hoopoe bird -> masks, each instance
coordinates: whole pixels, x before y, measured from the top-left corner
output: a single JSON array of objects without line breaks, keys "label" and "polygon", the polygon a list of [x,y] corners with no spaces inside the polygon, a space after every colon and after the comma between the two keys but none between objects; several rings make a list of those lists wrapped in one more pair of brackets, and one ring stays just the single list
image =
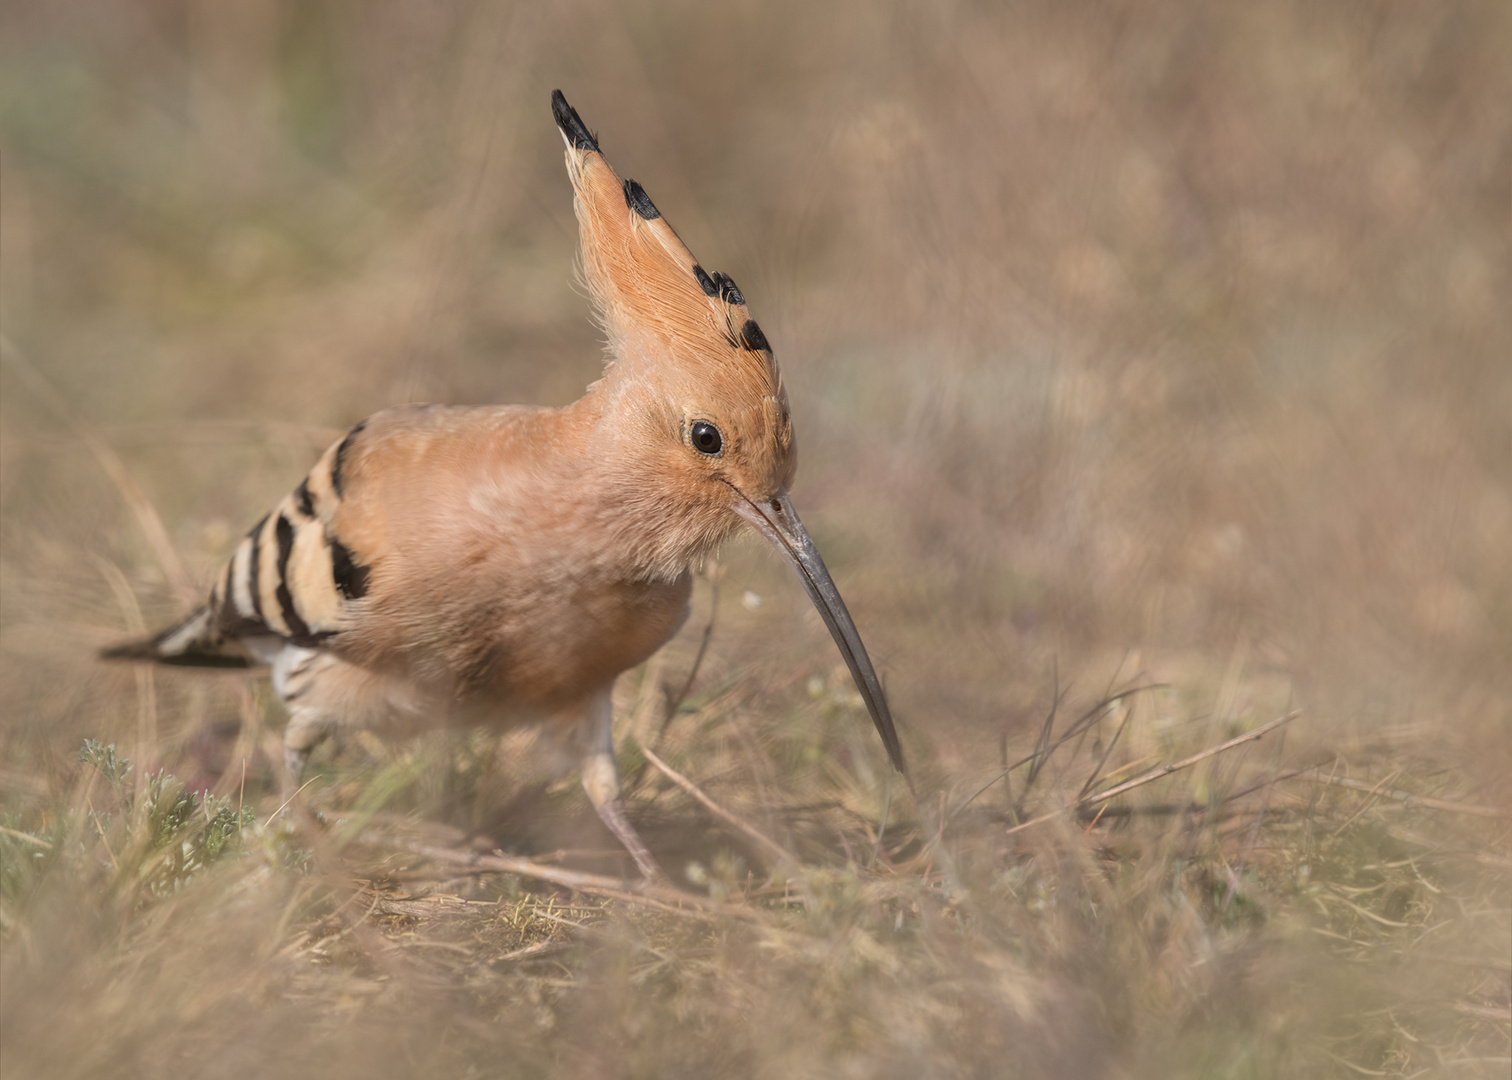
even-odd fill
[{"label": "hoopoe bird", "polygon": [[617,675],[646,660],[676,633],[688,615],[692,566],[746,522],[788,559],[833,636],[897,770],[908,775],[887,700],[848,610],[789,499],[797,454],[787,398],[773,351],[733,279],[701,267],[636,180],[620,180],[577,113],[556,90],[551,107],[564,140],[580,233],[582,274],[609,345],[605,370],[580,399],[564,407],[400,405],[358,423],[324,453],[304,480],[245,536],[199,610],[151,639],[107,649],[103,657],[205,667],[266,665],[289,718],[284,740],[286,763],[296,782],[314,746],[348,727],[421,729],[442,724],[540,724],[549,741],[572,754],[591,804],[648,880],[661,872],[624,812],[612,743],[611,689]]}]

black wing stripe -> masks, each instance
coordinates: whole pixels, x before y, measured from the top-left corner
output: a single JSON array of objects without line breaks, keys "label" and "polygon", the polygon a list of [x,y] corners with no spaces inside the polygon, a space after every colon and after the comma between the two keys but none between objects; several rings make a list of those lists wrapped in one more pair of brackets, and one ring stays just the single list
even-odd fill
[{"label": "black wing stripe", "polygon": [[351,428],[338,447],[332,461],[331,468],[331,483],[334,494],[339,498],[343,495],[343,484],[342,471],[345,457],[357,436],[361,433],[367,423],[365,419]]},{"label": "black wing stripe", "polygon": [[342,596],[349,600],[359,599],[366,595],[368,588],[369,568],[354,559],[352,552],[335,537],[327,536],[327,541],[331,553],[332,573],[333,581]]},{"label": "black wing stripe", "polygon": [[276,520],[275,530],[278,547],[277,569],[279,580],[276,592],[282,617],[292,639],[297,642],[310,640],[310,629],[298,613],[287,579],[287,566],[293,545],[294,531],[286,516],[280,514]]},{"label": "black wing stripe", "polygon": [[235,561],[234,556],[227,564],[224,574],[212,592],[210,606],[212,610],[236,612],[236,607],[234,596],[234,583],[233,574],[235,567]]},{"label": "black wing stripe", "polygon": [[261,537],[269,515],[265,515],[250,532],[251,547],[248,571],[248,590],[251,600],[252,618],[259,622],[266,622],[263,614],[260,587]]}]

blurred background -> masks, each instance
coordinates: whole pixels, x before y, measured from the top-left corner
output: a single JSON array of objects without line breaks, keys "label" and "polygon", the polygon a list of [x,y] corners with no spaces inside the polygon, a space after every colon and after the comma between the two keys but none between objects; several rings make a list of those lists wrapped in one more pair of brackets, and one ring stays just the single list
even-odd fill
[{"label": "blurred background", "polygon": [[[97,648],[183,613],[245,531],[350,423],[400,401],[567,403],[598,374],[602,346],[574,277],[576,226],[548,95],[561,87],[621,174],[640,180],[703,264],[738,280],[785,369],[801,451],[795,497],[883,672],[907,746],[934,787],[997,762],[1003,743],[1032,738],[1058,689],[1138,678],[1171,684],[1166,712],[1189,719],[1222,707],[1258,722],[1300,707],[1292,745],[1398,753],[1461,777],[1476,801],[1512,807],[1512,107],[1512,8],[1500,0],[1411,3],[697,3],[672,0],[356,4],[339,0],[11,0],[0,15],[0,501],[0,794],[12,810],[69,781],[82,738],[98,737],[223,791],[247,701],[239,677],[157,675],[149,716],[139,673],[95,663]],[[743,540],[721,559],[718,618],[704,678],[756,672],[767,687],[845,684],[822,627],[783,566]],[[674,657],[692,654],[712,600],[704,580]],[[171,557],[141,528],[130,485],[162,520]]]}]

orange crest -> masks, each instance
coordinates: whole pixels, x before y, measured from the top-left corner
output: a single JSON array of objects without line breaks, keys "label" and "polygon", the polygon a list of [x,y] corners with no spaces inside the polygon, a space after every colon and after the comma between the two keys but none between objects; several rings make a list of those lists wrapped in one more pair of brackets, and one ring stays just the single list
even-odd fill
[{"label": "orange crest", "polygon": [[733,374],[743,382],[755,376],[766,396],[780,393],[781,378],[766,337],[748,311],[744,296],[728,276],[703,269],[636,180],[621,180],[601,153],[597,141],[559,90],[552,95],[554,116],[567,145],[566,162],[575,193],[574,206],[580,229],[583,274],[605,330],[614,360],[628,365],[661,368],[671,365],[693,375]]}]

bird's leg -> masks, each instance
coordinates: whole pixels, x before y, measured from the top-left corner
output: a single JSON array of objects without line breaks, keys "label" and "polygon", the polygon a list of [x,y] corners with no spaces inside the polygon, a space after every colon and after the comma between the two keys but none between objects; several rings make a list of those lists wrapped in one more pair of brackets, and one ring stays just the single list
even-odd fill
[{"label": "bird's leg", "polygon": [[290,715],[284,736],[284,753],[288,785],[291,792],[299,787],[302,773],[314,748],[329,736],[334,726],[334,719],[310,705],[307,695],[313,680],[323,666],[329,666],[328,658],[314,650],[283,643],[275,646],[264,641],[252,642],[254,653],[270,664],[274,691]]},{"label": "bird's leg", "polygon": [[297,788],[303,772],[311,753],[310,748],[297,748],[291,747],[286,743],[284,749],[284,756],[287,773],[287,780],[291,789]]},{"label": "bird's leg", "polygon": [[313,750],[329,737],[335,725],[331,718],[319,712],[293,707],[290,711],[290,718],[284,734],[284,757],[291,789],[298,789],[301,777]]},{"label": "bird's leg", "polygon": [[327,719],[304,709],[292,708],[283,741],[285,767],[281,784],[283,803],[280,809],[281,815],[291,822],[298,833],[303,837],[311,839],[322,835],[324,827],[304,799],[304,788],[300,781],[312,751],[328,735],[331,725]]},{"label": "bird's leg", "polygon": [[612,710],[609,692],[605,691],[594,696],[589,706],[588,722],[580,765],[583,787],[600,818],[630,854],[647,883],[666,883],[666,877],[655,862],[646,846],[625,815],[612,741]]}]

